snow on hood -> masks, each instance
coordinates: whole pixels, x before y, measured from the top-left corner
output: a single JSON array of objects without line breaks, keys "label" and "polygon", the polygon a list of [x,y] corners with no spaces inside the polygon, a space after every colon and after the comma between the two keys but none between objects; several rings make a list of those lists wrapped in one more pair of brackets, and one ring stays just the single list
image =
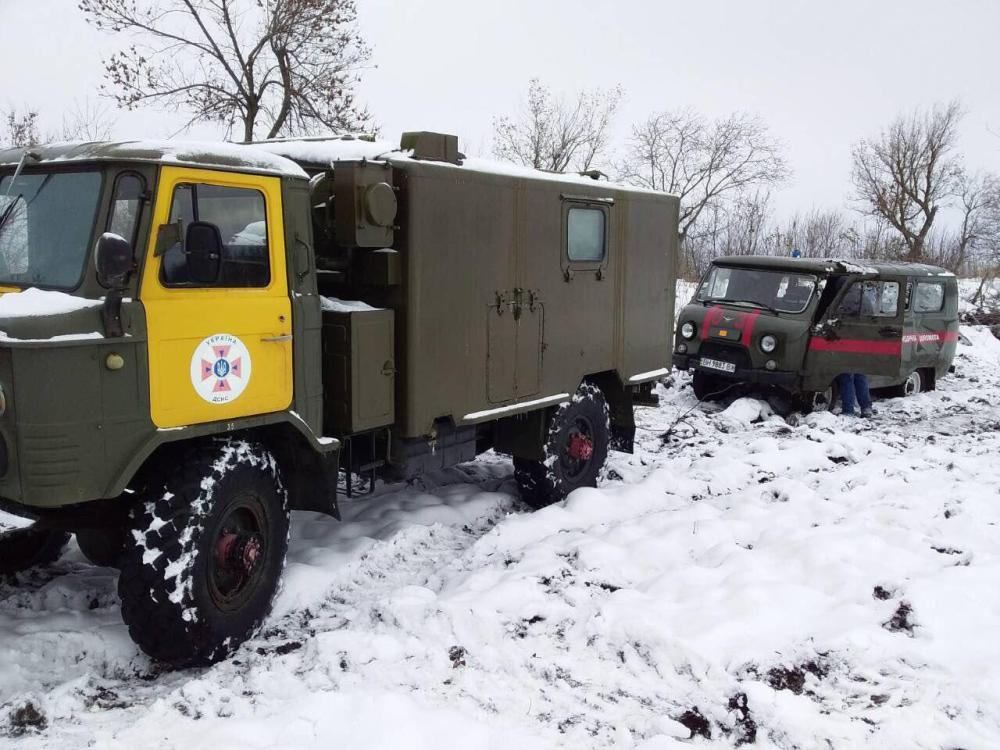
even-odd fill
[{"label": "snow on hood", "polygon": [[0,295],[0,318],[19,318],[63,314],[101,306],[102,301],[75,296],[61,292],[30,288],[20,292],[11,292]]}]

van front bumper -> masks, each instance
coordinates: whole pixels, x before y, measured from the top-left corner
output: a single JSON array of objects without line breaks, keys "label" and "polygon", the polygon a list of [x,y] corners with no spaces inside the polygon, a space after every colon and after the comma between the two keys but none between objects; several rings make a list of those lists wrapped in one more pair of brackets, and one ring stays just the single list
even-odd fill
[{"label": "van front bumper", "polygon": [[792,390],[799,384],[799,373],[794,371],[774,371],[755,368],[736,367],[735,371],[730,373],[710,368],[701,367],[699,355],[675,354],[673,356],[673,366],[680,370],[696,369],[709,374],[728,380],[753,384],[782,387]]}]

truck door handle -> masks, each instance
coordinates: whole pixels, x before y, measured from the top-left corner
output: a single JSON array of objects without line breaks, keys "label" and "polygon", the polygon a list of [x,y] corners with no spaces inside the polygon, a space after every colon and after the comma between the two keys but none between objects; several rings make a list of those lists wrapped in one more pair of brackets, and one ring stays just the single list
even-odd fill
[{"label": "truck door handle", "polygon": [[879,334],[884,337],[893,337],[901,335],[901,329],[893,327],[883,327],[879,329]]},{"label": "truck door handle", "polygon": [[260,342],[269,343],[279,343],[289,341],[291,341],[293,337],[291,334],[285,334],[283,335],[274,336],[266,337],[262,337]]}]

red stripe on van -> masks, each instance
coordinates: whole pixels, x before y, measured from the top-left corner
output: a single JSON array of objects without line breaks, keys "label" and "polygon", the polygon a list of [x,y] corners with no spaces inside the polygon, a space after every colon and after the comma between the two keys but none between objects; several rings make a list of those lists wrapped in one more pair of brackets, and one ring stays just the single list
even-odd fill
[{"label": "red stripe on van", "polygon": [[756,310],[746,314],[742,321],[743,338],[746,346],[749,347],[752,340],[752,335],[757,318],[761,315],[761,310]]},{"label": "red stripe on van", "polygon": [[893,355],[897,356],[901,355],[902,344],[900,340],[877,341],[872,340],[844,339],[829,340],[821,337],[810,337],[809,350],[814,351],[861,354],[884,355]]}]

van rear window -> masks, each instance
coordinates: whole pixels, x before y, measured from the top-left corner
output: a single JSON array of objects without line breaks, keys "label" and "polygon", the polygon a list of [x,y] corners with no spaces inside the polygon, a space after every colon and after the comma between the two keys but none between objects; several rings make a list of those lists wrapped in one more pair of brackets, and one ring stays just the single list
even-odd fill
[{"label": "van rear window", "polygon": [[942,310],[944,306],[944,288],[942,284],[930,282],[918,282],[916,284],[912,308],[914,312],[937,312]]}]

